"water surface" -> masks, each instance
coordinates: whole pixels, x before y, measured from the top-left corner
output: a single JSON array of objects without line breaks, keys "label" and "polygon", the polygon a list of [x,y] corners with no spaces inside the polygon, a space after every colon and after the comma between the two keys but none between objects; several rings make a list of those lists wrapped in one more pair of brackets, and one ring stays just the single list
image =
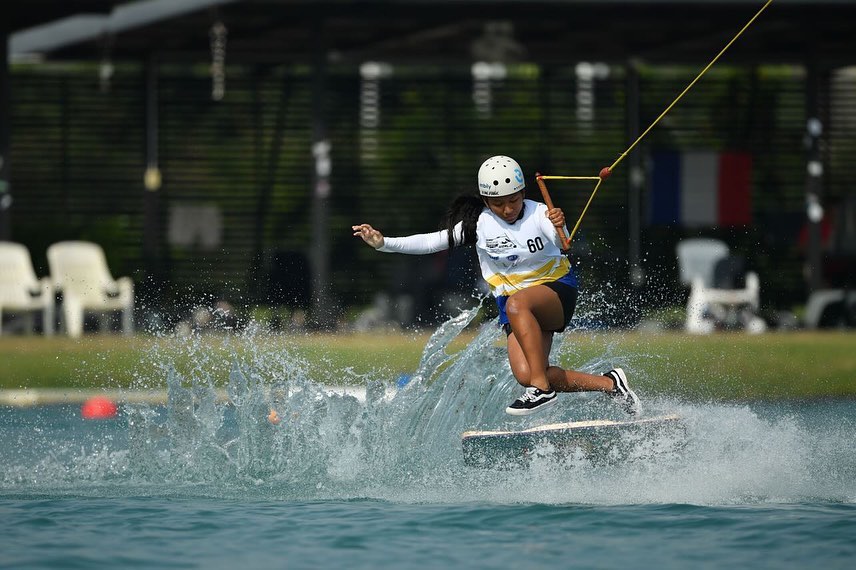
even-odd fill
[{"label": "water surface", "polygon": [[[405,388],[396,388],[396,374],[380,372],[364,379],[366,399],[330,393],[295,355],[267,353],[262,335],[252,356],[233,359],[228,380],[229,404],[217,400],[208,355],[187,346],[197,364],[191,373],[177,374],[167,351],[155,353],[150,381],[168,383],[168,405],[126,405],[115,420],[84,421],[76,405],[0,410],[0,562],[3,568],[221,568],[248,567],[447,568],[664,567],[851,567],[856,553],[856,401],[842,400],[800,402],[692,403],[646,397],[638,355],[605,354],[580,366],[593,372],[624,365],[644,400],[647,415],[679,413],[686,428],[679,433],[634,440],[631,453],[616,461],[596,460],[584,453],[535,453],[533,461],[497,469],[476,469],[463,464],[459,436],[464,429],[525,428],[540,422],[622,417],[620,408],[599,394],[562,395],[559,403],[540,417],[510,418],[502,410],[518,393],[493,327],[485,327],[464,351],[451,356],[445,348],[475,315],[467,311],[437,330]],[[266,421],[272,406],[283,420],[278,426]]]}]

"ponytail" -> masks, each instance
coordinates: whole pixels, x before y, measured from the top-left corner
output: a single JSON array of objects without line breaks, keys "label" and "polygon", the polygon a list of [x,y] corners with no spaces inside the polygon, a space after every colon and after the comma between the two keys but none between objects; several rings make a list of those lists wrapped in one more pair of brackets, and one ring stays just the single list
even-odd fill
[{"label": "ponytail", "polygon": [[473,244],[477,242],[476,229],[478,218],[485,206],[483,201],[480,197],[471,195],[460,195],[452,202],[447,210],[444,220],[444,226],[448,232],[449,247],[451,249],[456,246],[454,232],[454,228],[458,222],[462,222],[463,242],[459,245]]}]

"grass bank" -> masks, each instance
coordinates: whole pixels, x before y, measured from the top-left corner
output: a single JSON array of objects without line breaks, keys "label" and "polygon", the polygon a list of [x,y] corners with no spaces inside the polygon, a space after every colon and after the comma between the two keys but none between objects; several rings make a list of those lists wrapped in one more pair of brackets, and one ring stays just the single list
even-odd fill
[{"label": "grass bank", "polygon": [[[165,387],[165,366],[172,365],[186,375],[210,377],[215,384],[224,385],[233,361],[250,362],[269,371],[304,369],[312,379],[331,384],[362,383],[367,376],[391,378],[415,369],[429,333],[355,334],[257,337],[253,340],[214,336],[195,339],[155,339],[147,337],[89,336],[76,340],[59,337],[0,337],[0,389],[39,388],[97,389],[160,388]],[[843,332],[813,332],[775,333],[753,336],[738,333],[692,336],[678,333],[658,334],[611,332],[571,336],[560,359],[569,368],[598,360],[621,364],[632,374],[631,381],[643,394],[674,393],[684,398],[726,400],[834,397],[856,397],[856,334]],[[452,351],[461,349],[470,338],[465,335],[452,344]]]}]

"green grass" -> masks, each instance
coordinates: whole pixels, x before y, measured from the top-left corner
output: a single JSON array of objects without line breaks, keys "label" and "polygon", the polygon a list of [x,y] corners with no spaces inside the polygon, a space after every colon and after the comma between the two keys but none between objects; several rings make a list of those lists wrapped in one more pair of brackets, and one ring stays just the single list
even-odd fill
[{"label": "green grass", "polygon": [[641,391],[665,394],[673,393],[685,398],[731,400],[836,397],[856,397],[856,333],[801,332],[752,336],[739,333],[698,336],[675,333],[667,334],[627,334],[612,338],[608,335],[584,341],[589,354],[603,353],[600,344],[615,342],[615,352],[634,374],[636,385]]},{"label": "green grass", "polygon": [[[164,365],[172,365],[181,373],[195,377],[208,376],[216,384],[225,385],[233,361],[247,362],[276,376],[301,368],[311,378],[331,384],[361,383],[367,376],[394,379],[400,373],[415,370],[429,334],[361,334],[258,337],[253,340],[214,336],[195,339],[155,339],[146,337],[88,336],[76,341],[62,337],[0,337],[0,389],[35,388],[164,388],[166,375]],[[739,333],[693,336],[678,333],[656,334],[612,332],[569,336],[561,355],[561,364],[571,367],[602,360],[617,362],[631,372],[631,381],[643,394],[673,394],[692,399],[736,400],[856,396],[856,334],[843,332],[774,333],[754,336]],[[452,352],[461,349],[471,336],[464,335],[452,344]]]}]

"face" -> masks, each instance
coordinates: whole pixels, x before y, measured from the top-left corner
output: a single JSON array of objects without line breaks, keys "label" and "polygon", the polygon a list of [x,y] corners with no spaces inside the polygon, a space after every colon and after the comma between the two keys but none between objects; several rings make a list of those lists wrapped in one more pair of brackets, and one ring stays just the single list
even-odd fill
[{"label": "face", "polygon": [[486,204],[491,211],[508,223],[514,223],[520,214],[523,206],[524,192],[521,191],[511,195],[499,197],[487,197],[484,199]]}]

